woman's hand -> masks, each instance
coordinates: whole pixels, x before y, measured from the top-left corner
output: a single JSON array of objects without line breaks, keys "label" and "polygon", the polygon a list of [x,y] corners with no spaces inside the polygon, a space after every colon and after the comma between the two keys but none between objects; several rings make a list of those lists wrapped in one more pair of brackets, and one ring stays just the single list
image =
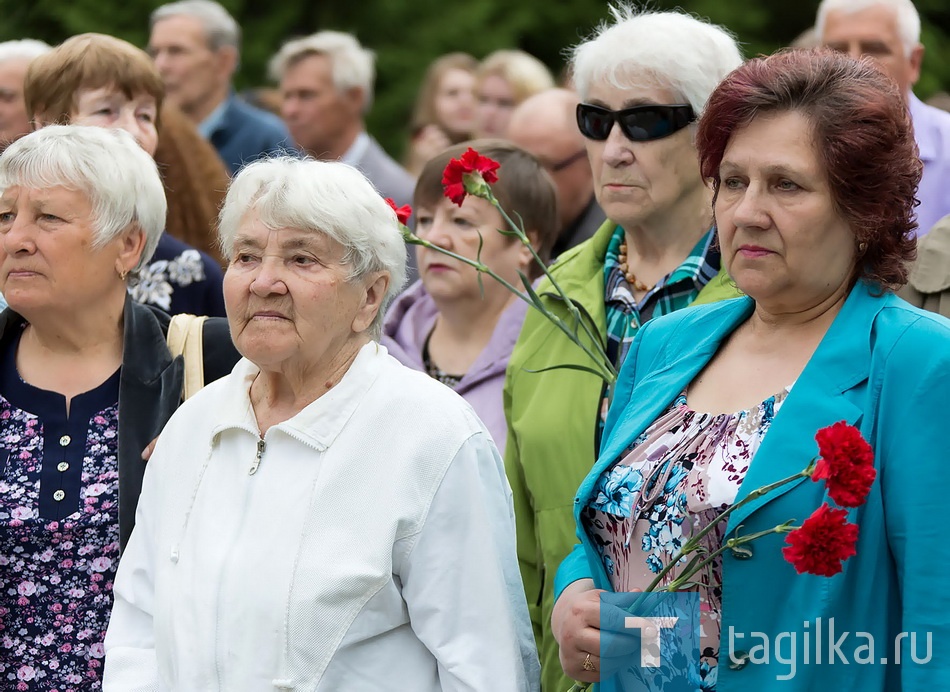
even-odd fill
[{"label": "woman's hand", "polygon": [[560,661],[565,674],[575,680],[582,682],[600,682],[600,613],[601,609],[600,595],[604,591],[594,588],[593,579],[581,579],[566,587],[556,602],[552,614],[552,629],[554,637],[560,647]]},{"label": "woman's hand", "polygon": [[417,173],[424,167],[426,163],[452,144],[450,139],[439,126],[432,124],[423,127],[413,139],[411,143],[409,162],[411,167],[417,167]]}]

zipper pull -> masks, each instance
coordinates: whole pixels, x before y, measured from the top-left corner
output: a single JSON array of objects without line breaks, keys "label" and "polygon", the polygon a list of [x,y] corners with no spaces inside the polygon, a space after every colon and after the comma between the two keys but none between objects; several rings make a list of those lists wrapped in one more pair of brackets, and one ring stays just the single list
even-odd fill
[{"label": "zipper pull", "polygon": [[254,475],[257,471],[260,465],[265,448],[265,440],[262,438],[258,440],[257,445],[256,456],[249,470],[249,475]]}]

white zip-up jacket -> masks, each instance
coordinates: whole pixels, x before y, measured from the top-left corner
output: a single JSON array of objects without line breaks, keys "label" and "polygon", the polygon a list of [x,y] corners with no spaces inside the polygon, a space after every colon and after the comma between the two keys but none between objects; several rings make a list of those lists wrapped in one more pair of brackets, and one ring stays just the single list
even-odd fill
[{"label": "white zip-up jacket", "polygon": [[147,468],[133,534],[121,561],[115,585],[115,603],[107,637],[104,688],[107,692],[151,690],[246,692],[270,690],[319,690],[329,692],[537,691],[539,668],[517,563],[511,495],[500,458],[486,430],[463,399],[429,377],[401,365],[373,341],[363,347],[341,382],[298,414],[260,436],[247,391],[259,370],[247,359],[185,403],[167,425]]}]

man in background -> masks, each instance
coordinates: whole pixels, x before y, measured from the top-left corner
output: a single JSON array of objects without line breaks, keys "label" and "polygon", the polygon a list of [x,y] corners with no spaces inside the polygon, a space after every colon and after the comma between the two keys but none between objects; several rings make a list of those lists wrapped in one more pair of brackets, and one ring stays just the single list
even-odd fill
[{"label": "man in background", "polygon": [[592,174],[583,137],[578,129],[575,112],[579,99],[574,92],[564,89],[549,89],[528,98],[515,109],[509,122],[507,134],[509,140],[537,157],[555,182],[561,231],[550,255],[555,258],[566,250],[591,237],[607,218],[595,199]]},{"label": "man in background", "polygon": [[386,153],[376,140],[366,132],[365,117],[372,107],[375,76],[375,57],[372,51],[366,49],[350,34],[332,31],[324,31],[286,43],[270,62],[271,76],[279,82],[282,99],[281,113],[295,143],[307,154],[321,160],[340,160],[357,168],[372,182],[382,196],[391,198],[399,205],[411,203],[414,186],[413,178]]},{"label": "man in background", "polygon": [[[333,31],[324,31],[286,43],[272,59],[270,65],[271,77],[279,83],[282,102],[281,113],[295,143],[304,153],[320,160],[339,160],[361,170],[382,196],[393,199],[398,206],[411,204],[415,183],[411,175],[386,153],[377,141],[366,131],[365,118],[372,105],[375,79],[375,55],[350,34]],[[409,285],[418,277],[415,252],[410,250],[408,254],[407,277]]]},{"label": "man in background", "polygon": [[23,89],[26,72],[30,62],[35,58],[48,52],[51,48],[45,43],[31,39],[0,42],[0,154],[12,142],[33,130],[25,105]]},{"label": "man in background", "polygon": [[868,56],[874,59],[897,84],[904,95],[913,124],[920,158],[924,166],[923,175],[918,190],[920,205],[917,209],[918,235],[925,235],[938,220],[950,213],[950,114],[923,103],[914,95],[912,88],[919,78],[925,48],[920,42],[920,17],[911,0],[824,0],[819,6],[816,23],[816,33],[820,44],[857,57]]},{"label": "man in background", "polygon": [[219,4],[211,0],[183,0],[161,6],[152,13],[150,20],[150,36],[148,49],[165,84],[168,101],[179,107],[196,125],[200,133],[211,142],[232,174],[245,164],[265,155],[282,152],[290,148],[289,135],[279,117],[244,102],[232,92],[231,81],[239,63],[241,33],[237,21]]}]

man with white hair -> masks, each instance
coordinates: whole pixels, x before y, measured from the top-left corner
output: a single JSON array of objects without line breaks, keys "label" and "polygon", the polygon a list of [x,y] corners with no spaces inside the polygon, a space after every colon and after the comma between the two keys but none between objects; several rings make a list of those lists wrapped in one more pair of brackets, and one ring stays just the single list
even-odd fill
[{"label": "man with white hair", "polygon": [[23,86],[28,66],[33,59],[49,51],[50,47],[44,42],[30,39],[8,41],[0,43],[0,154],[10,143],[33,130],[27,114],[23,91]]},{"label": "man with white hair", "polygon": [[950,114],[925,104],[914,95],[912,88],[919,78],[925,48],[920,42],[920,17],[911,0],[823,0],[818,9],[816,24],[816,33],[821,44],[856,57],[871,56],[898,85],[905,95],[912,122],[921,160],[925,166],[917,194],[921,206],[917,207],[918,235],[924,235],[943,217],[950,212]]},{"label": "man with white hair", "polygon": [[343,32],[324,31],[286,43],[270,62],[271,76],[279,82],[282,99],[282,115],[296,144],[308,155],[324,160],[340,160],[357,168],[373,183],[382,196],[392,198],[398,206],[411,203],[414,184],[412,177],[384,151],[377,141],[366,132],[364,119],[372,104],[375,75],[375,57],[373,52],[361,46],[354,36]]},{"label": "man with white hair", "polygon": [[566,89],[555,88],[543,91],[528,98],[515,109],[508,124],[507,139],[537,157],[556,185],[560,231],[551,253],[552,258],[590,238],[605,220],[605,215],[597,203],[594,193],[592,173],[583,137],[576,126],[575,110],[579,100],[576,93]]},{"label": "man with white hair", "polygon": [[237,21],[219,4],[211,0],[182,0],[158,7],[150,17],[150,35],[148,49],[165,84],[167,100],[179,107],[197,126],[202,135],[211,142],[232,174],[245,164],[267,154],[286,152],[290,146],[288,131],[277,116],[242,101],[232,92],[231,79],[238,66],[241,34]]}]

